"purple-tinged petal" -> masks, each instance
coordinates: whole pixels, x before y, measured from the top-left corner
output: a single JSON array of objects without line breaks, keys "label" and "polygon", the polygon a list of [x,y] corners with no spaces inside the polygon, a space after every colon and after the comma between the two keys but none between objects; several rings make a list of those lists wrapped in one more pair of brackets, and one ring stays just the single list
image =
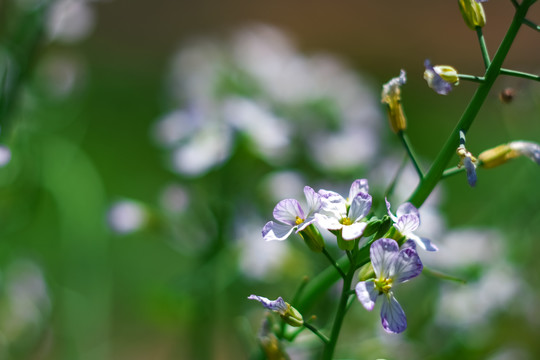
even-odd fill
[{"label": "purple-tinged petal", "polygon": [[401,233],[407,237],[410,237],[410,233],[411,235],[418,227],[420,222],[418,217],[417,216],[412,214],[407,214],[409,215],[403,215],[398,218],[398,220],[395,224],[396,229],[401,232]]},{"label": "purple-tinged petal", "polygon": [[395,240],[386,238],[382,238],[372,243],[370,250],[370,256],[374,271],[377,277],[388,278],[390,268],[399,252],[399,246]]},{"label": "purple-tinged petal", "polygon": [[391,205],[389,201],[385,197],[386,208],[387,206],[387,211],[388,215],[395,224],[398,220],[397,217],[392,214],[391,209]]},{"label": "purple-tinged petal", "polygon": [[356,179],[352,184],[349,193],[349,199],[351,200],[355,198],[357,194],[361,192],[366,193],[368,193],[369,188],[367,179]]},{"label": "purple-tinged petal", "polygon": [[369,194],[365,193],[358,193],[352,200],[348,215],[349,218],[354,221],[365,218],[368,214],[371,208],[372,202],[372,198]]},{"label": "purple-tinged petal", "polygon": [[306,219],[304,213],[298,201],[294,199],[284,199],[279,202],[274,209],[273,214],[275,219],[291,226],[297,225],[296,223],[297,217],[301,218],[302,220]]},{"label": "purple-tinged petal", "polygon": [[428,71],[431,76],[428,81],[428,85],[436,92],[441,95],[447,95],[452,89],[452,85],[444,80],[435,70],[430,61],[427,58],[424,63],[425,68],[427,73]]},{"label": "purple-tinged petal", "polygon": [[318,225],[322,228],[329,230],[338,230],[342,228],[343,226],[339,221],[337,218],[325,215],[325,214],[316,213],[315,216],[316,221]]},{"label": "purple-tinged petal", "polygon": [[355,286],[355,291],[358,299],[367,311],[372,311],[375,305],[376,300],[379,294],[379,292],[376,288],[374,283],[371,279],[367,281],[360,282]]},{"label": "purple-tinged petal", "polygon": [[319,194],[321,195],[322,207],[323,210],[344,215],[346,215],[346,200],[339,194],[335,192],[331,191],[323,190],[319,190]]},{"label": "purple-tinged petal", "polygon": [[307,204],[307,210],[308,216],[320,210],[322,206],[322,204],[321,195],[314,191],[311,187],[305,185],[304,189],[304,193],[306,198]]},{"label": "purple-tinged petal", "polygon": [[279,312],[280,313],[285,313],[288,309],[288,307],[284,300],[280,297],[273,301],[261,296],[254,295],[250,295],[247,299],[255,300],[259,301],[265,308],[270,310]]},{"label": "purple-tinged petal", "polygon": [[411,248],[405,248],[400,251],[394,263],[393,272],[392,276],[397,283],[405,282],[417,276],[422,272],[423,266],[419,256],[415,250]]},{"label": "purple-tinged petal", "polygon": [[270,221],[263,227],[262,234],[264,240],[269,241],[277,240],[282,241],[289,237],[295,228],[288,225],[278,223]]},{"label": "purple-tinged petal", "polygon": [[420,237],[414,234],[408,234],[407,238],[413,241],[420,247],[424,250],[433,252],[438,251],[438,247],[434,244],[428,239],[426,238]]},{"label": "purple-tinged petal", "polygon": [[467,177],[467,180],[470,186],[473,187],[476,185],[477,179],[476,171],[476,167],[471,158],[467,156],[463,158],[463,164],[465,168]]},{"label": "purple-tinged petal", "polygon": [[398,218],[404,215],[407,215],[411,214],[417,216],[420,221],[420,215],[418,210],[414,205],[409,202],[407,202],[402,204],[398,207],[396,214]]},{"label": "purple-tinged petal", "polygon": [[304,221],[304,222],[299,225],[298,226],[296,232],[297,233],[303,230],[310,225],[316,221],[315,214],[314,214],[310,216]]},{"label": "purple-tinged petal", "polygon": [[383,297],[383,301],[381,309],[381,319],[382,325],[385,331],[389,333],[401,333],[406,329],[407,325],[406,316],[402,308],[395,298],[391,292],[390,292]]},{"label": "purple-tinged petal", "polygon": [[508,144],[509,147],[518,154],[526,156],[540,165],[540,145],[536,143],[527,141],[513,141]]},{"label": "purple-tinged petal", "polygon": [[358,222],[350,225],[346,225],[342,226],[342,236],[343,240],[353,240],[360,237],[363,233],[367,225],[367,223],[363,222]]},{"label": "purple-tinged petal", "polygon": [[407,240],[400,248],[400,250],[404,250],[405,249],[410,248],[416,251],[416,243],[412,240]]}]

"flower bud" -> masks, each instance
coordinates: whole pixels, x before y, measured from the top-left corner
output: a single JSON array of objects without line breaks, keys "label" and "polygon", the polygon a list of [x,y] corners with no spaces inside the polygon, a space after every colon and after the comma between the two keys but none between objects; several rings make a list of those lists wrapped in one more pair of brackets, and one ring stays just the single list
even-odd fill
[{"label": "flower bud", "polygon": [[407,239],[400,231],[395,228],[395,226],[391,226],[390,228],[383,237],[383,238],[387,238],[392,239],[397,241],[400,246],[404,243]]},{"label": "flower bud", "polygon": [[433,67],[435,71],[441,78],[447,82],[452,84],[453,85],[457,85],[459,84],[459,80],[458,73],[456,69],[450,66],[446,65],[437,65]]},{"label": "flower bud", "polygon": [[467,26],[473,30],[477,27],[483,27],[486,23],[486,19],[484,11],[482,4],[474,0],[459,0],[458,3],[464,20]]},{"label": "flower bud", "polygon": [[383,89],[381,97],[381,102],[387,104],[387,111],[391,129],[396,133],[406,129],[407,123],[401,103],[400,88],[401,85],[405,84],[406,80],[405,70],[401,70],[400,76],[392,79],[387,83],[383,85]]},{"label": "flower bud", "polygon": [[256,295],[250,295],[247,299],[255,300],[259,301],[266,309],[273,311],[279,314],[282,319],[288,324],[295,327],[299,327],[303,325],[303,317],[296,309],[286,302],[280,297],[275,300],[270,300],[264,297]]},{"label": "flower bud", "polygon": [[288,309],[282,314],[280,314],[281,318],[288,324],[294,327],[299,327],[303,326],[303,318],[299,311],[287,303]]},{"label": "flower bud", "polygon": [[504,144],[484,151],[478,155],[478,159],[484,168],[492,168],[500,165],[506,163],[509,159],[509,155],[512,150],[507,144]]},{"label": "flower bud", "polygon": [[306,244],[312,251],[321,253],[325,246],[324,240],[318,229],[312,224],[311,224],[303,230],[299,232],[300,235],[304,240]]},{"label": "flower bud", "polygon": [[371,262],[360,267],[358,275],[359,279],[359,281],[365,281],[371,279],[375,277],[375,274],[374,269]]}]

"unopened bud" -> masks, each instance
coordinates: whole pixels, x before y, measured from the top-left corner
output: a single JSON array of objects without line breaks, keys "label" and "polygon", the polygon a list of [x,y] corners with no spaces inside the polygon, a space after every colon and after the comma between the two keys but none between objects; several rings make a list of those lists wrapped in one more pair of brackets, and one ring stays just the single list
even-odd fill
[{"label": "unopened bud", "polygon": [[298,233],[304,240],[306,244],[312,251],[321,253],[325,246],[324,239],[315,225],[311,224]]},{"label": "unopened bud", "polygon": [[447,82],[452,84],[453,85],[457,85],[459,84],[459,80],[458,73],[456,69],[450,66],[446,65],[436,65],[433,67],[435,71],[441,78]]},{"label": "unopened bud", "polygon": [[478,155],[478,159],[484,168],[492,168],[500,165],[506,163],[510,159],[509,155],[513,150],[506,144],[504,144],[484,151]]},{"label": "unopened bud", "polygon": [[383,89],[381,97],[381,102],[387,105],[387,111],[391,129],[396,133],[405,130],[407,127],[407,123],[401,103],[401,92],[400,88],[406,81],[405,71],[401,69],[400,76],[392,79],[387,83],[383,85]]},{"label": "unopened bud", "polygon": [[303,326],[303,318],[299,311],[287,303],[288,307],[287,311],[283,314],[280,314],[281,318],[288,324],[294,327],[299,327]]},{"label": "unopened bud", "polygon": [[483,27],[486,23],[486,19],[484,10],[482,4],[474,0],[458,0],[459,6],[464,20],[467,26],[473,30],[477,27]]},{"label": "unopened bud", "polygon": [[359,281],[365,281],[371,279],[375,277],[374,268],[373,269],[372,263],[367,263],[360,268],[358,273]]}]

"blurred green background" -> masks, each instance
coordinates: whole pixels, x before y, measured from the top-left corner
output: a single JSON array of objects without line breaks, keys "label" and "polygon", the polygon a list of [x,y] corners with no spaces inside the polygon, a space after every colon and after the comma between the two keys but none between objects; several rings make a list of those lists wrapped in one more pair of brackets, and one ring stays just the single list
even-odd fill
[{"label": "blurred green background", "polygon": [[[476,35],[464,25],[455,1],[376,2],[348,1],[150,1],[4,0],[0,4],[2,85],[0,142],[10,147],[12,160],[0,170],[0,359],[260,359],[257,335],[265,311],[246,297],[251,294],[291,297],[305,275],[312,277],[328,265],[323,257],[310,252],[297,237],[278,244],[265,244],[259,232],[279,199],[293,195],[301,201],[303,185],[345,192],[355,178],[369,179],[378,215],[384,215],[383,193],[404,156],[398,140],[390,131],[379,101],[381,85],[405,69],[409,77],[402,94],[412,143],[428,168],[474,92],[476,84],[463,82],[447,98],[436,95],[423,81],[423,60],[452,65],[463,73],[480,75],[483,67]],[[409,318],[409,329],[400,337],[381,332],[377,313],[353,305],[338,346],[337,358],[440,359],[535,359],[540,357],[539,267],[540,199],[538,166],[524,158],[492,170],[479,170],[477,187],[469,188],[462,173],[444,181],[422,211],[424,229],[442,251],[425,257],[429,266],[469,280],[465,286],[421,276],[397,294]],[[500,77],[467,136],[469,150],[475,153],[511,140],[540,141],[540,86],[526,80]],[[208,140],[222,158],[197,173],[182,172],[187,157],[196,164],[206,156],[203,147],[184,154],[180,164],[171,162],[177,152],[210,125],[229,134]],[[538,33],[523,27],[504,67],[535,73],[539,68]],[[514,14],[511,1],[490,1],[485,5],[488,21],[484,31],[490,53],[494,52]],[[293,63],[291,74],[303,73],[304,78],[271,78],[259,65],[270,58],[278,63],[281,55]],[[291,359],[317,358],[318,343],[306,334],[288,349]],[[335,293],[331,290],[305,316],[315,315],[321,329],[332,318]],[[329,163],[316,150],[327,134],[342,134],[354,130],[363,138],[325,143],[328,149],[340,147]],[[268,119],[269,129],[286,129],[287,146],[262,141],[281,136],[252,127],[250,113]],[[406,171],[396,191],[395,207],[413,191],[417,180]],[[195,119],[170,128],[160,128],[160,122],[176,110]],[[514,102],[502,104],[497,94],[508,86],[516,90]],[[331,162],[350,157],[359,163],[333,167]],[[295,90],[302,79],[321,87]],[[127,215],[113,213],[117,204],[127,204]],[[533,6],[529,19],[540,19],[540,7]],[[242,113],[248,120],[242,122],[233,116]],[[173,146],[162,139],[171,135]]]}]

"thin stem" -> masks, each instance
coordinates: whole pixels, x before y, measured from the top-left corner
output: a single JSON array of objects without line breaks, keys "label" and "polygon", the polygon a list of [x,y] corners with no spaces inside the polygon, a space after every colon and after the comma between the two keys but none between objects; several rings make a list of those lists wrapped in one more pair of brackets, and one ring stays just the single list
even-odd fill
[{"label": "thin stem", "polygon": [[506,75],[523,78],[536,81],[540,81],[540,76],[538,75],[523,72],[519,71],[501,68],[500,72],[501,74],[502,75]]},{"label": "thin stem", "polygon": [[330,255],[326,249],[327,248],[323,248],[322,253],[326,256],[329,261],[335,268],[338,272],[342,278],[345,278],[346,276],[342,269],[339,267],[337,263],[331,255],[331,253]]},{"label": "thin stem", "polygon": [[326,344],[330,343],[330,339],[316,328],[310,324],[306,322],[303,323],[304,327],[311,331],[313,333],[317,336]]},{"label": "thin stem", "polygon": [[477,76],[473,75],[462,74],[458,74],[458,78],[460,79],[478,83],[482,83],[485,81],[484,77]]},{"label": "thin stem", "polygon": [[457,282],[464,284],[468,283],[467,282],[466,280],[455,276],[450,275],[434,270],[431,269],[425,266],[424,266],[422,270],[422,274],[431,277],[446,280]]},{"label": "thin stem", "polygon": [[463,114],[460,120],[450,135],[425,177],[422,179],[409,200],[415,207],[420,207],[424,202],[440,180],[447,165],[453,155],[459,143],[459,130],[468,131],[479,111],[495,81],[500,72],[503,63],[519,30],[523,20],[529,8],[535,0],[524,0],[517,10],[505,36],[498,49],[485,75],[485,82],[480,84]]},{"label": "thin stem", "polygon": [[348,271],[346,276],[343,280],[343,285],[341,295],[330,338],[329,342],[325,346],[322,359],[325,360],[330,360],[332,359],[337,342],[344,318],[347,310],[347,306],[350,295],[349,294],[350,289],[355,270],[355,266],[351,266]]},{"label": "thin stem", "polygon": [[408,138],[407,133],[406,135],[405,131],[402,130],[398,132],[399,139],[400,138],[402,142],[402,143],[406,150],[412,163],[414,166],[421,180],[424,176],[423,172],[421,169],[417,160],[417,158]]},{"label": "thin stem", "polygon": [[523,23],[527,26],[528,26],[533,29],[537,31],[540,31],[540,26],[533,22],[527,19],[523,19]]},{"label": "thin stem", "polygon": [[457,167],[457,166],[445,170],[443,173],[441,178],[447,178],[456,174],[463,172],[466,169],[463,167]]},{"label": "thin stem", "polygon": [[487,48],[483,34],[482,29],[480,26],[476,26],[476,31],[481,51],[484,63],[486,69],[489,67],[491,62]]}]

